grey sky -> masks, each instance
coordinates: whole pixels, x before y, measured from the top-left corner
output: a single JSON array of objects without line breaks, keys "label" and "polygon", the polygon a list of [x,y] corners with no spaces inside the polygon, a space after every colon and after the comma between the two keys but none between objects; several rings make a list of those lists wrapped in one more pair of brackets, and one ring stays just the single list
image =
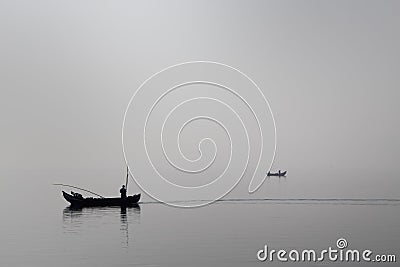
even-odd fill
[{"label": "grey sky", "polygon": [[[67,170],[110,170],[118,176],[123,175],[123,161],[120,137],[123,113],[130,98],[138,86],[152,74],[170,65],[191,60],[209,60],[221,62],[237,67],[255,80],[269,100],[277,122],[278,148],[275,166],[292,172],[317,170],[338,173],[346,171],[359,174],[352,184],[337,177],[343,187],[357,188],[361,177],[365,177],[370,188],[382,185],[382,191],[396,197],[399,184],[396,173],[400,156],[399,92],[400,78],[400,3],[395,1],[0,1],[0,120],[1,124],[0,153],[0,172],[7,173],[23,169],[38,173],[42,171],[62,173]],[[310,191],[308,182],[318,182],[314,178],[298,184]],[[79,182],[65,175],[62,182]],[[375,173],[384,175],[377,183]],[[93,181],[87,180],[80,183],[90,185]],[[328,177],[320,176],[329,185]],[[53,179],[47,178],[42,181],[47,183]]]}]

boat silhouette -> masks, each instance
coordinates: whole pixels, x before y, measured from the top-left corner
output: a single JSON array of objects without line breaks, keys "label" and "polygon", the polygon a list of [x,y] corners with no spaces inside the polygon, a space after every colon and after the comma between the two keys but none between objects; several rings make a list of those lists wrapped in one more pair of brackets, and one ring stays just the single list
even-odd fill
[{"label": "boat silhouette", "polygon": [[78,194],[79,195],[75,194],[74,195],[66,193],[65,191],[62,191],[64,199],[67,201],[74,207],[92,207],[111,206],[115,206],[128,207],[137,205],[140,199],[141,195],[140,193],[131,196],[127,196],[126,198],[117,197],[115,198],[97,198],[89,197],[85,198]]},{"label": "boat silhouette", "polygon": [[81,194],[77,193],[71,192],[71,194],[62,191],[64,199],[71,204],[71,207],[97,207],[112,206],[131,207],[137,205],[140,199],[141,193],[130,196],[126,196],[128,185],[129,169],[127,165],[126,183],[121,190],[123,189],[125,190],[124,195],[121,191],[121,197],[107,198],[88,190],[79,187],[62,184],[54,184],[56,185],[60,185],[78,189],[92,194],[98,196],[98,198],[88,197],[84,198]]},{"label": "boat silhouette", "polygon": [[270,176],[274,176],[281,177],[286,176],[287,171],[281,172],[279,169],[279,171],[275,173],[271,173],[270,170],[267,174],[267,176],[272,177]]}]

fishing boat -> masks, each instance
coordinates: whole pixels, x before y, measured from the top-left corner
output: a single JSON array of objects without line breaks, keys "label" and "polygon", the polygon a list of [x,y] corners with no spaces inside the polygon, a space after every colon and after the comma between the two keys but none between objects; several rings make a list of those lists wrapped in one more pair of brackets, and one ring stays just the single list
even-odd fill
[{"label": "fishing boat", "polygon": [[267,176],[272,177],[270,176],[275,176],[279,177],[286,176],[287,171],[281,172],[280,171],[276,173],[271,173],[270,170],[267,174]]},{"label": "fishing boat", "polygon": [[103,196],[88,190],[79,187],[63,184],[55,184],[53,185],[65,186],[87,192],[98,197],[94,198],[95,197],[88,197],[84,198],[81,194],[72,192],[71,190],[71,194],[64,191],[62,191],[63,196],[65,200],[71,204],[71,207],[94,207],[115,206],[128,207],[137,206],[141,196],[141,193],[130,196],[127,196],[128,181],[129,173],[129,169],[127,166],[126,183],[121,189],[120,194],[121,192],[121,197],[109,198],[103,197]]},{"label": "fishing boat", "polygon": [[67,193],[64,191],[62,191],[64,199],[67,201],[72,205],[70,206],[79,207],[89,207],[112,206],[120,206],[124,207],[135,206],[139,202],[141,195],[141,193],[130,196],[125,197],[127,198],[122,198],[118,197],[114,198],[97,198],[89,197],[85,198],[78,194],[71,194]]}]

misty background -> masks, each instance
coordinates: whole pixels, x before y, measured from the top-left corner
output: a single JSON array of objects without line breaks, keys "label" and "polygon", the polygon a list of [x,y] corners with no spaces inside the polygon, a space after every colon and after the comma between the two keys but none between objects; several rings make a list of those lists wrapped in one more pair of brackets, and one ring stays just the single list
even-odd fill
[{"label": "misty background", "polygon": [[[252,197],[247,194],[248,181],[244,180],[230,196],[270,198],[305,197],[400,198],[397,169],[400,156],[399,92],[400,76],[400,3],[395,1],[149,1],[0,1],[0,120],[1,126],[0,151],[0,169],[1,193],[7,195],[18,189],[20,193],[54,190],[50,198],[61,205],[65,204],[57,188],[52,188],[51,183],[58,182],[81,186],[105,195],[116,195],[125,178],[125,165],[122,152],[121,133],[123,114],[132,95],[142,82],[154,73],[170,65],[193,60],[207,60],[221,62],[242,70],[258,84],[270,103],[277,125],[277,151],[274,169],[289,170],[287,179],[269,179]],[[131,182],[129,187],[130,193],[141,191]]]}]

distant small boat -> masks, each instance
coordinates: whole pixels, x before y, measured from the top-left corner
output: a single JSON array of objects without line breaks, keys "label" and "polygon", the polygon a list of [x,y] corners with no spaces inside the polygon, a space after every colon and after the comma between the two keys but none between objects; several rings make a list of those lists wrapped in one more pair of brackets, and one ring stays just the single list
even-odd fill
[{"label": "distant small boat", "polygon": [[78,194],[73,195],[69,194],[64,191],[62,191],[64,199],[67,201],[74,207],[88,207],[111,206],[119,206],[126,207],[133,206],[137,205],[138,201],[140,200],[141,194],[137,194],[132,196],[128,196],[125,198],[119,198],[121,197],[113,198],[93,198],[91,197],[85,198]]},{"label": "distant small boat", "polygon": [[286,176],[287,171],[282,172],[278,171],[280,172],[274,173],[269,172],[268,171],[267,176],[271,177],[269,176],[275,176],[279,177]]}]

